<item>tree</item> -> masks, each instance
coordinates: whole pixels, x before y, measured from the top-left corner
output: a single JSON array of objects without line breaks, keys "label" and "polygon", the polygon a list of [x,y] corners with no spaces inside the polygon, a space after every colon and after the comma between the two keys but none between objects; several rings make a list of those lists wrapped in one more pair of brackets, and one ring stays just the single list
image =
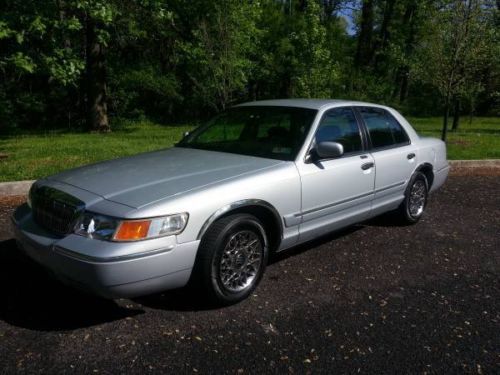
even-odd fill
[{"label": "tree", "polygon": [[359,27],[360,31],[359,31],[357,48],[355,62],[358,67],[366,66],[370,64],[372,59],[373,53],[372,44],[374,24],[374,0],[363,0],[362,4],[360,25]]},{"label": "tree", "polygon": [[293,61],[295,70],[294,74],[291,78],[291,89],[290,93],[292,97],[305,97],[309,98],[320,97],[329,97],[332,91],[332,87],[338,78],[338,66],[332,59],[330,51],[327,47],[326,29],[321,20],[321,9],[316,1],[309,1],[304,7],[302,12],[297,15],[294,32],[291,36],[291,40],[294,47],[295,57]]},{"label": "tree", "polygon": [[291,1],[286,4],[280,4],[274,1],[268,1],[265,5],[259,25],[262,30],[261,46],[262,52],[256,65],[260,68],[256,76],[260,97],[330,97],[338,84],[340,70],[337,63],[333,58],[329,44],[331,40],[328,31],[336,32],[333,27],[328,30],[325,23],[329,22],[331,27],[336,21],[331,15],[327,18],[323,17],[324,11],[316,1]]},{"label": "tree", "polygon": [[420,62],[417,68],[420,78],[435,87],[440,93],[444,99],[444,110],[442,134],[442,139],[446,141],[450,106],[453,99],[457,100],[470,82],[467,77],[477,77],[484,66],[490,62],[490,54],[492,30],[491,25],[492,16],[490,0],[451,0],[438,3],[439,6],[434,7],[429,15],[427,26],[428,30],[419,47],[420,51]]},{"label": "tree", "polygon": [[122,0],[5,0],[0,2],[0,123],[2,127],[39,128],[53,127],[84,128],[91,131],[109,131],[115,119],[150,117],[165,123],[208,116],[240,101],[284,97],[337,97],[386,103],[415,114],[435,115],[442,109],[434,104],[442,100],[447,113],[454,109],[454,130],[458,127],[458,117],[463,109],[480,114],[497,113],[500,101],[499,3],[495,0],[259,0]]},{"label": "tree", "polygon": [[61,3],[47,0],[33,1],[5,1],[0,4],[0,69],[4,77],[0,82],[0,122],[12,126],[19,124],[27,124],[31,127],[49,120],[53,123],[61,117],[70,117],[71,111],[65,100],[60,98],[58,93],[65,97],[74,93],[84,68],[84,63],[77,43],[74,45],[68,44],[68,40],[77,40],[81,30],[81,24],[75,16],[61,12]]},{"label": "tree", "polygon": [[258,42],[257,37],[256,21],[259,14],[259,10],[256,4],[250,1],[222,0],[211,3],[206,12],[201,18],[192,33],[192,39],[184,42],[182,46],[183,52],[187,60],[188,74],[195,94],[201,104],[210,106],[217,111],[224,110],[238,95],[242,95],[249,81],[249,75],[252,69],[252,62],[250,58],[255,52],[255,48]]}]

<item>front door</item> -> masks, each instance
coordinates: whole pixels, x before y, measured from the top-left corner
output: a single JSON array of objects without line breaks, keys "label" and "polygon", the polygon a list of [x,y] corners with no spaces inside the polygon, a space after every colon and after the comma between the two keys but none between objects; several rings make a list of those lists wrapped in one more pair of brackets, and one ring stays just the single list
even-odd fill
[{"label": "front door", "polygon": [[374,158],[366,152],[359,125],[352,107],[341,107],[329,110],[323,115],[315,135],[313,145],[325,141],[339,142],[344,147],[344,154],[338,158],[323,160],[315,159],[297,163],[302,185],[302,211],[298,214],[300,221],[299,229],[301,242],[338,228],[363,220],[369,215],[373,194],[375,177]]}]

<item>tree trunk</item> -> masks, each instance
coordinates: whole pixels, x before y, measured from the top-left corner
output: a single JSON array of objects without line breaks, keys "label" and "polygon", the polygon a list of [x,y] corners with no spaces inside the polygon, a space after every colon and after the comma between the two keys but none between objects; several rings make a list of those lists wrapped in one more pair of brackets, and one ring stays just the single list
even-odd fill
[{"label": "tree trunk", "polygon": [[395,0],[386,0],[382,23],[380,28],[378,40],[373,48],[376,51],[380,51],[375,56],[374,66],[376,70],[377,68],[384,59],[385,55],[385,51],[389,42],[390,37],[389,28],[394,12]]},{"label": "tree trunk", "polygon": [[87,14],[86,23],[86,54],[87,104],[86,108],[87,114],[87,126],[90,131],[109,132],[110,130],[107,111],[107,94],[106,71],[106,63],[104,46],[98,40],[96,33],[96,24]]},{"label": "tree trunk", "polygon": [[408,95],[409,85],[409,70],[408,66],[402,66],[398,68],[395,81],[394,89],[392,95],[392,99],[399,98],[399,103],[403,103],[406,99]]},{"label": "tree trunk", "polygon": [[453,132],[457,131],[459,126],[460,112],[460,102],[458,98],[455,98],[454,101],[454,108],[453,117],[452,130]]},{"label": "tree trunk", "polygon": [[370,64],[372,56],[372,37],[373,31],[374,13],[373,0],[364,0],[363,2],[362,9],[360,31],[355,59],[356,67],[365,66]]},{"label": "tree trunk", "polygon": [[389,27],[394,14],[395,0],[387,0],[386,3],[386,8],[384,12],[383,22],[382,23],[380,32],[381,44],[382,49],[386,49],[389,39],[390,35],[389,34]]},{"label": "tree trunk", "polygon": [[[469,113],[469,125],[472,125],[473,116],[475,108],[475,100],[471,98],[470,102]],[[500,0],[499,1],[500,3]]]},{"label": "tree trunk", "polygon": [[444,117],[443,122],[442,135],[441,139],[445,142],[446,142],[447,136],[448,118],[449,116],[449,95],[447,95],[445,100]]},{"label": "tree trunk", "polygon": [[[405,25],[404,34],[405,32],[405,55],[408,59],[412,56],[414,48],[415,29],[415,25],[417,21],[417,18],[415,14],[417,10],[415,2],[412,1],[407,4],[403,18],[402,24]],[[398,73],[396,79],[398,82],[399,91],[394,93],[395,98],[397,92],[399,94],[399,102],[402,103],[407,99],[409,88],[409,77],[410,69],[408,65],[405,64],[398,69]]]}]

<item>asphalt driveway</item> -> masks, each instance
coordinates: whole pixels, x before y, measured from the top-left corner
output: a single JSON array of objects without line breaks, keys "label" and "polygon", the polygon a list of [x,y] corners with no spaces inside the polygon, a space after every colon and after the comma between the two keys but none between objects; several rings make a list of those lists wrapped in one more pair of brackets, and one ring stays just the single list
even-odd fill
[{"label": "asphalt driveway", "polygon": [[[260,286],[250,299],[238,305],[221,309],[208,309],[182,290],[135,300],[106,301],[81,294],[52,280],[37,266],[18,253],[8,231],[0,228],[0,373],[27,372],[109,373],[128,372],[210,373],[323,372],[401,373],[406,372],[499,372],[500,366],[500,177],[454,177],[432,197],[425,216],[419,224],[409,227],[392,226],[390,218],[382,217],[293,250],[273,259]],[[16,199],[0,200],[0,225],[4,228]]]}]

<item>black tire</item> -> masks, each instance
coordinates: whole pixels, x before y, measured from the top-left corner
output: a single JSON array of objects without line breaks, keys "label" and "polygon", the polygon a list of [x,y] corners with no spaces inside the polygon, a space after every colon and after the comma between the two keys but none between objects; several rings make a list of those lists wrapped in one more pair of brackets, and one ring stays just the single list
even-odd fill
[{"label": "black tire", "polygon": [[[236,303],[245,299],[254,291],[261,279],[266,268],[268,257],[268,243],[265,231],[261,224],[254,216],[247,214],[234,214],[220,219],[213,223],[202,238],[193,273],[194,286],[203,293],[203,297],[211,303],[219,305],[226,305]],[[243,250],[245,239],[247,244],[257,240],[254,247],[247,246]],[[226,277],[232,272],[240,277]],[[257,262],[257,256],[260,256],[260,262]],[[247,276],[255,272],[254,276]]]},{"label": "black tire", "polygon": [[[402,224],[414,224],[418,222],[424,213],[428,198],[428,182],[426,176],[420,172],[416,172],[411,178],[407,186],[404,199],[397,211],[398,218]],[[419,197],[415,197],[418,193]],[[417,204],[414,202],[420,202]]]}]

